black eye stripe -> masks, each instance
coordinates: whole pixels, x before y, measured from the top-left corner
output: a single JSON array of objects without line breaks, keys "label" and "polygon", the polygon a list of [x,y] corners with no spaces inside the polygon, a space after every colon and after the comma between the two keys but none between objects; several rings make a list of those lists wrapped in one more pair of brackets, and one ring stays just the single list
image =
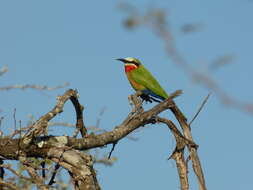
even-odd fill
[{"label": "black eye stripe", "polygon": [[126,61],[129,63],[132,63],[136,65],[136,66],[140,66],[138,65],[140,64],[135,61],[134,60],[130,61]]}]

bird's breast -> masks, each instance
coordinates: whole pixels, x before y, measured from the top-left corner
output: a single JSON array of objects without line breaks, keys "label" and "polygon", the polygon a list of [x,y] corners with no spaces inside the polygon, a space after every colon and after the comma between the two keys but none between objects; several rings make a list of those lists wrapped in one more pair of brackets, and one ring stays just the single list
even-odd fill
[{"label": "bird's breast", "polygon": [[145,87],[134,80],[132,76],[132,72],[126,72],[127,77],[131,85],[136,91],[139,90],[144,90],[145,88]]}]

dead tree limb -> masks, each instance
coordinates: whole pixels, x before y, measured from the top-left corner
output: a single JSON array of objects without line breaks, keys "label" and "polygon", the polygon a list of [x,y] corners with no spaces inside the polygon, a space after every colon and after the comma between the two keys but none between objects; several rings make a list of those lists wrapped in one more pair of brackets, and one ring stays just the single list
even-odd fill
[{"label": "dead tree limb", "polygon": [[58,99],[56,106],[49,112],[43,116],[37,121],[33,124],[31,128],[32,130],[25,134],[22,140],[22,145],[28,146],[33,139],[34,138],[44,133],[46,130],[48,126],[48,122],[58,114],[62,112],[65,102],[70,98],[76,110],[77,116],[77,128],[78,126],[80,130],[83,130],[83,134],[85,135],[87,130],[85,129],[80,129],[85,127],[83,123],[83,119],[82,116],[79,115],[82,114],[82,107],[79,103],[77,99],[78,94],[76,93],[78,92],[72,89],[71,89],[67,91],[66,91],[63,96],[59,96]]},{"label": "dead tree limb", "polygon": [[157,117],[157,122],[160,122],[166,124],[171,131],[175,138],[176,142],[176,147],[172,154],[169,158],[171,158],[175,160],[177,167],[179,177],[180,181],[181,190],[187,190],[189,189],[188,174],[188,167],[184,157],[184,150],[186,145],[188,144],[191,146],[196,146],[195,143],[192,142],[184,137],[173,122],[167,119],[163,118]]},{"label": "dead tree limb", "polygon": [[[181,189],[185,190],[189,189],[187,169],[187,163],[184,158],[184,151],[185,147],[188,147],[193,165],[193,169],[198,177],[201,188],[204,190],[201,177],[201,167],[197,153],[197,146],[192,138],[190,128],[185,119],[184,115],[176,110],[174,113],[182,128],[183,133],[182,134],[173,122],[167,119],[158,117],[159,114],[164,111],[175,107],[176,105],[173,99],[181,94],[181,91],[177,91],[170,96],[167,100],[156,105],[152,108],[146,111],[142,107],[142,103],[138,95],[138,93],[129,97],[129,98],[133,105],[133,109],[122,123],[110,131],[99,134],[81,134],[85,138],[80,138],[64,136],[41,136],[46,129],[50,120],[63,111],[64,104],[69,99],[71,100],[76,110],[77,126],[78,130],[83,127],[84,128],[82,112],[82,107],[77,99],[77,91],[70,89],[61,96],[59,96],[56,106],[46,114],[42,116],[24,136],[18,139],[2,138],[0,140],[0,158],[4,160],[8,159],[13,160],[17,160],[21,157],[27,158],[32,157],[47,159],[54,161],[58,165],[67,169],[71,177],[75,190],[99,190],[100,188],[96,178],[96,174],[93,165],[94,161],[91,156],[80,152],[87,150],[107,145],[116,143],[128,135],[133,131],[148,124],[154,124],[157,122],[165,123],[169,128],[175,137],[177,145],[171,157],[176,161],[181,185]],[[41,189],[45,189],[49,187],[43,183],[43,179],[36,173],[35,168],[26,166],[26,169],[30,175],[34,183]],[[54,182],[54,176],[52,179],[52,185]],[[22,143],[28,145],[23,147]]]}]

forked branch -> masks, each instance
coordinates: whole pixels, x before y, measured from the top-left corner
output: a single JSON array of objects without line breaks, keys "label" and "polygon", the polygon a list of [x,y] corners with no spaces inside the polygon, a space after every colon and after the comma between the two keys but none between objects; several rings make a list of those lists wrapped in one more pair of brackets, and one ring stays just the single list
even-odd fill
[{"label": "forked branch", "polygon": [[[4,138],[0,139],[0,158],[18,160],[21,154],[26,158],[33,157],[42,158],[46,158],[56,162],[58,168],[59,166],[67,169],[74,183],[75,189],[80,189],[95,190],[100,189],[96,178],[96,174],[93,168],[93,160],[90,155],[83,154],[80,150],[87,150],[99,147],[103,147],[109,144],[115,144],[135,130],[148,124],[154,124],[158,122],[166,124],[169,128],[174,136],[176,141],[176,147],[170,157],[176,161],[178,171],[182,190],[189,190],[188,177],[188,169],[187,162],[184,157],[184,153],[185,147],[187,147],[193,164],[193,168],[198,178],[201,190],[205,190],[205,184],[200,162],[197,153],[197,146],[194,142],[191,133],[190,128],[184,116],[178,108],[173,112],[182,128],[182,133],[172,121],[158,116],[162,112],[169,109],[175,108],[176,105],[173,99],[181,94],[181,90],[171,94],[168,99],[156,105],[151,109],[144,111],[141,100],[138,93],[130,96],[129,99],[132,102],[133,108],[124,121],[120,125],[116,126],[113,130],[99,134],[86,134],[86,129],[83,122],[83,117],[82,113],[83,109],[78,100],[78,96],[77,91],[70,89],[61,96],[59,96],[56,106],[50,111],[33,124],[31,130],[20,139],[16,139]],[[76,111],[76,126],[78,131],[82,131],[82,138],[63,136],[41,136],[46,129],[50,120],[63,111],[64,104],[69,98],[72,102]],[[35,170],[27,165],[27,169],[31,177],[38,186],[45,189],[49,186],[44,185],[41,177],[37,175]],[[49,185],[54,183],[54,177],[52,177],[52,181]],[[25,147],[20,145],[21,141]]]}]

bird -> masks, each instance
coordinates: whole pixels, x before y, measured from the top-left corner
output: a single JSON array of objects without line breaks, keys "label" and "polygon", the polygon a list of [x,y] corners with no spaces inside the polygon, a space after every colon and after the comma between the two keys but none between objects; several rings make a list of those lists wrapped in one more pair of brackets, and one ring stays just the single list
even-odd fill
[{"label": "bird", "polygon": [[[140,98],[141,96],[142,100],[151,103],[154,101],[155,102],[160,102],[165,100],[169,98],[169,96],[167,92],[163,89],[159,83],[151,73],[145,67],[141,62],[141,61],[136,58],[131,57],[127,57],[125,58],[119,58],[115,60],[117,60],[124,63],[125,72],[128,79],[131,85],[135,91],[141,92]],[[177,113],[180,114],[186,121],[186,119],[182,113],[176,105],[175,105],[171,107],[171,111],[176,115]]]}]

